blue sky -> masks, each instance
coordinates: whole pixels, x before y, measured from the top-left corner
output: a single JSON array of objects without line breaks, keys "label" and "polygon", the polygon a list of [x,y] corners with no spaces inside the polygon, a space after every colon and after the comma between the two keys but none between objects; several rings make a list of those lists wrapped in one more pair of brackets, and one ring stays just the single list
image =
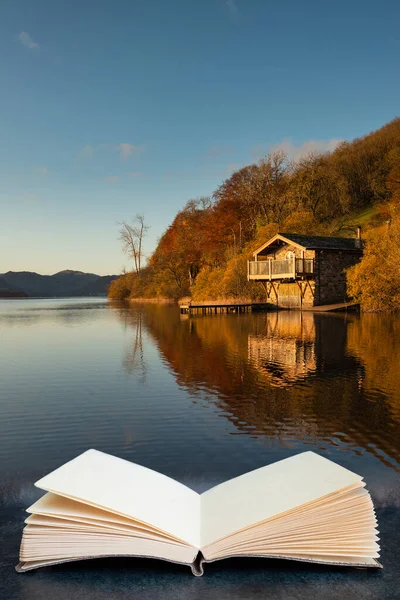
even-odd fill
[{"label": "blue sky", "polygon": [[400,3],[396,1],[340,0],[333,2],[299,0],[169,0],[2,0],[0,8],[0,227],[0,273],[9,270],[32,270],[48,274],[67,268],[106,274],[131,266],[120,250],[117,222],[143,212],[151,228],[146,243],[147,254],[155,248],[156,241],[188,199],[210,194],[233,170],[280,146],[296,156],[308,149],[331,149],[340,139],[351,139],[377,128],[400,114]]}]

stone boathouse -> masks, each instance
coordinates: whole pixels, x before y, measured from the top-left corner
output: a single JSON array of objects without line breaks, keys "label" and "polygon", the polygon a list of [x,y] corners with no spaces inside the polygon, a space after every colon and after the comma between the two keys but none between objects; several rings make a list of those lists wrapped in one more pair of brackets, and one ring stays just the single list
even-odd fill
[{"label": "stone boathouse", "polygon": [[357,238],[347,238],[312,236],[287,233],[278,233],[254,252],[254,260],[248,262],[248,280],[260,282],[264,287],[268,301],[276,304],[281,307],[298,309],[330,304],[343,303],[349,300],[347,295],[345,270],[359,262],[362,254],[361,228],[357,227]]}]

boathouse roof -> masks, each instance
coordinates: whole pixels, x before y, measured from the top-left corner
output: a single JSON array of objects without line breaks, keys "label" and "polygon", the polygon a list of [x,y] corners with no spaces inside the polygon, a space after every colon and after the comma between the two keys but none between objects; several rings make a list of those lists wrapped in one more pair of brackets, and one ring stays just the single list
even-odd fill
[{"label": "boathouse roof", "polygon": [[324,236],[312,236],[288,233],[278,233],[254,252],[254,255],[260,254],[264,249],[279,245],[283,242],[297,246],[305,250],[328,250],[354,252],[359,252],[363,251],[357,243],[360,241],[356,238],[347,238]]}]

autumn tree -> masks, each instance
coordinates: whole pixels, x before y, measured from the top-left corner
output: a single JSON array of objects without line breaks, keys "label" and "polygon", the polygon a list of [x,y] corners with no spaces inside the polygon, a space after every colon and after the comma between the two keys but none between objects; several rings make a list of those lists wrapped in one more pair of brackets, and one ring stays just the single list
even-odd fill
[{"label": "autumn tree", "polygon": [[399,144],[394,147],[388,154],[388,160],[389,170],[387,178],[387,188],[392,192],[394,200],[400,200],[400,138],[399,140]]},{"label": "autumn tree", "polygon": [[176,241],[180,252],[183,256],[183,261],[186,267],[189,284],[190,288],[193,284],[200,270],[204,263],[204,256],[206,249],[205,242],[205,231],[204,227],[206,214],[211,205],[210,203],[205,203],[203,198],[198,200],[190,200],[185,206],[180,215],[180,226],[177,232]]},{"label": "autumn tree", "polygon": [[231,244],[232,234],[244,244],[253,239],[258,227],[270,223],[281,223],[290,210],[290,173],[291,167],[285,154],[281,152],[275,152],[261,159],[257,164],[249,165],[233,173],[214,193],[214,211],[215,225],[219,242],[227,247]]},{"label": "autumn tree", "polygon": [[387,157],[393,147],[400,143],[400,117],[380,129],[354,141],[342,143],[332,155],[331,162],[337,172],[345,178],[348,191],[350,209],[368,206],[376,202],[388,200],[392,194],[387,185],[388,176],[391,168]]},{"label": "autumn tree", "polygon": [[232,230],[239,235],[239,224],[242,223],[242,241],[247,241],[252,238],[256,230],[259,219],[259,209],[255,201],[255,196],[251,191],[252,182],[255,177],[256,165],[250,165],[237,170],[219,186],[213,195],[214,203],[210,216],[210,246],[215,249],[217,253],[215,257],[217,261],[221,259],[225,249],[232,244]]},{"label": "autumn tree", "polygon": [[312,212],[307,210],[301,211],[293,211],[284,221],[281,232],[294,233],[306,235],[317,235],[322,233],[322,228],[320,223],[316,219]]},{"label": "autumn tree", "polygon": [[293,208],[298,212],[311,212],[314,221],[317,222],[338,216],[347,210],[347,187],[345,179],[331,164],[328,155],[312,153],[300,159],[295,165],[290,183]]},{"label": "autumn tree", "polygon": [[160,240],[156,250],[151,259],[151,265],[157,270],[164,271],[166,275],[172,278],[181,295],[187,294],[194,283],[201,268],[205,263],[206,243],[206,220],[208,212],[211,208],[211,202],[204,198],[188,201],[183,210],[179,212]]},{"label": "autumn tree", "polygon": [[277,222],[279,225],[289,210],[289,165],[285,153],[279,151],[268,155],[259,161],[257,168],[252,170],[251,180],[246,191],[250,202],[255,207],[256,211],[261,219],[262,224]]}]

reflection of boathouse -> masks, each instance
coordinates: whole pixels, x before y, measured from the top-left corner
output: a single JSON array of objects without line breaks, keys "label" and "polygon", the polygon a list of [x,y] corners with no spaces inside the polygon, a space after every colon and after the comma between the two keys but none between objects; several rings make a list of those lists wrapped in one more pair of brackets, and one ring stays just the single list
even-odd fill
[{"label": "reflection of boathouse", "polygon": [[[171,305],[147,304],[142,307],[122,308],[118,304],[114,310],[126,327],[132,329],[132,344],[126,355],[124,365],[130,375],[146,376],[146,361],[142,362],[141,335],[151,337],[179,387],[184,389],[197,407],[209,408],[235,426],[235,432],[262,438],[269,444],[283,444],[287,447],[293,443],[320,440],[322,444],[370,453],[389,467],[399,461],[400,445],[400,378],[396,360],[400,343],[400,321],[394,318],[382,320],[375,315],[364,315],[362,320],[351,314],[326,314],[295,311],[283,311],[246,315],[233,319],[223,317],[180,320],[179,312]],[[384,395],[390,385],[393,392],[391,396]],[[217,451],[211,443],[213,461]],[[168,403],[164,409],[168,417]]]},{"label": "reflection of boathouse", "polygon": [[279,312],[268,315],[265,332],[261,335],[248,335],[248,356],[249,360],[258,372],[266,376],[271,383],[280,386],[293,383],[306,377],[315,372],[317,364],[315,343],[316,342],[315,319],[313,313],[297,313]]}]

